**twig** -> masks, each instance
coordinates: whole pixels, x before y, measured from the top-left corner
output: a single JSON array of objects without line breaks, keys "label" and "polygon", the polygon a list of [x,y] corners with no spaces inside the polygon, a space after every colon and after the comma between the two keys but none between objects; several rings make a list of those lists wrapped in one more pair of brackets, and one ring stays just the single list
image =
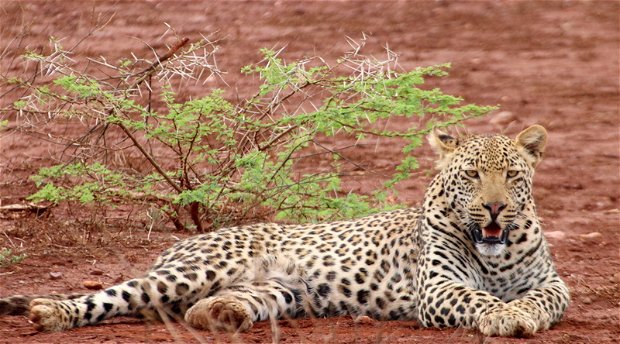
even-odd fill
[{"label": "twig", "polygon": [[[172,187],[179,193],[184,192],[165,172],[154,159],[150,153],[146,151],[127,127],[122,122],[117,124],[121,129],[130,139],[134,145],[165,180]],[[140,73],[144,74],[127,89],[133,89],[137,87],[149,77],[149,76],[156,71],[156,67],[173,56],[176,52],[189,42],[189,38],[184,38],[174,46],[165,54],[160,58],[159,58],[143,71]],[[114,112],[114,108],[109,111],[110,116]]]},{"label": "twig", "polygon": [[157,57],[157,60],[139,74],[144,74],[139,78],[127,89],[133,89],[141,84],[148,77],[155,71],[157,66],[159,66],[164,62],[172,57],[179,50],[185,45],[189,42],[189,38],[184,38],[174,46],[169,49],[168,52],[161,57]]},{"label": "twig", "polygon": [[135,137],[127,128],[123,123],[116,124],[122,129],[124,133],[128,136],[135,146],[145,157],[157,171],[167,182],[171,186],[179,193],[184,192],[165,172],[153,158],[142,146]]}]

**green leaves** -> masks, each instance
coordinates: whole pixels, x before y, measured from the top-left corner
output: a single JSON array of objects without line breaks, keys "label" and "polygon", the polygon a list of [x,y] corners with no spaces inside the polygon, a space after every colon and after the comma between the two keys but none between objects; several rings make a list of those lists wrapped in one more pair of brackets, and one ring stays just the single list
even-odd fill
[{"label": "green leaves", "polygon": [[159,141],[170,147],[174,147],[177,155],[185,155],[187,159],[196,159],[195,162],[202,161],[206,157],[211,158],[218,153],[205,143],[211,135],[219,142],[229,147],[235,144],[233,137],[234,132],[230,125],[234,120],[234,106],[222,97],[223,93],[221,90],[215,90],[209,95],[201,98],[180,103],[175,102],[175,94],[167,88],[162,95],[162,99],[166,105],[168,111],[163,113],[155,112],[142,112],[142,121],[126,125],[137,130],[143,131],[146,138]]},{"label": "green leaves", "polygon": [[102,90],[99,84],[94,79],[82,77],[72,76],[63,76],[54,80],[54,84],[61,86],[65,90],[78,96],[82,98],[87,98],[97,96],[101,94]]},{"label": "green leaves", "polygon": [[47,168],[40,169],[38,173],[30,178],[40,190],[29,196],[28,199],[35,202],[48,201],[57,204],[63,201],[77,201],[83,204],[96,202],[109,203],[114,196],[122,196],[126,195],[126,188],[130,179],[125,175],[119,172],[112,171],[99,162],[91,164],[77,163],[66,165],[57,165]]},{"label": "green leaves", "polygon": [[12,250],[7,248],[3,248],[1,249],[0,250],[0,267],[6,267],[15,264],[19,263],[24,260],[28,256],[25,254],[18,255],[14,254]]}]

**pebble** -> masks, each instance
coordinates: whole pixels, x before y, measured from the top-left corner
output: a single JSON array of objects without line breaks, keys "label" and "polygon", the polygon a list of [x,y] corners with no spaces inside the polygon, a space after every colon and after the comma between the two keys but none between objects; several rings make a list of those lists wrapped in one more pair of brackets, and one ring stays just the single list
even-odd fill
[{"label": "pebble", "polygon": [[582,299],[582,303],[588,305],[586,304],[590,304],[594,301],[589,297],[587,296]]},{"label": "pebble", "polygon": [[547,231],[545,232],[544,233],[545,237],[550,238],[556,239],[558,240],[562,240],[566,237],[566,233],[565,233],[562,231]]},{"label": "pebble", "polygon": [[496,125],[504,125],[508,124],[514,120],[516,119],[516,117],[512,112],[508,111],[502,111],[494,115],[489,119],[489,123]]},{"label": "pebble", "polygon": [[367,325],[372,324],[376,321],[367,316],[359,316],[354,319],[354,321],[355,323]]},{"label": "pebble", "polygon": [[61,279],[63,277],[63,273],[61,272],[50,272],[49,275],[50,279],[55,280]]},{"label": "pebble", "polygon": [[609,277],[610,282],[620,284],[620,272],[619,272]]},{"label": "pebble", "polygon": [[585,234],[581,234],[580,237],[584,239],[595,239],[603,236],[602,235],[600,232],[592,232]]},{"label": "pebble", "polygon": [[103,287],[102,283],[98,281],[86,280],[82,282],[82,284],[86,289],[93,290],[98,290],[103,289]]},{"label": "pebble", "polygon": [[101,270],[95,269],[90,272],[90,275],[99,276],[104,274],[105,273]]}]

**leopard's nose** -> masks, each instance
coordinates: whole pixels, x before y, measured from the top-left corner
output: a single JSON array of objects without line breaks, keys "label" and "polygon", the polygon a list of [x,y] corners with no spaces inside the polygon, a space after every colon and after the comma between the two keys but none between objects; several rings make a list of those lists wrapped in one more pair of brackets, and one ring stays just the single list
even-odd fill
[{"label": "leopard's nose", "polygon": [[502,210],[506,208],[506,204],[501,202],[490,202],[482,205],[484,208],[488,210],[490,214],[493,221],[495,221],[498,216]]}]

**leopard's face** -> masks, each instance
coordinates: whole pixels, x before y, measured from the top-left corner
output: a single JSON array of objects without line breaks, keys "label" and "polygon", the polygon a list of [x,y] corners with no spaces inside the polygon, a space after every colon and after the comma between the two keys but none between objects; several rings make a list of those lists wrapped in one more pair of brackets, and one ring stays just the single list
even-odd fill
[{"label": "leopard's face", "polygon": [[[540,159],[546,138],[546,132],[542,129],[522,139],[513,140],[501,135],[484,137],[474,136],[456,139],[444,134],[436,137],[446,150],[440,161],[441,172],[440,176],[445,199],[458,220],[458,227],[465,231],[481,254],[491,256],[499,255],[505,248],[510,230],[516,227],[516,222],[525,216],[524,211],[528,205],[532,203],[532,181],[535,165]],[[539,146],[533,145],[532,141]]]},{"label": "leopard's face", "polygon": [[445,174],[443,182],[447,197],[461,222],[462,228],[467,228],[479,251],[487,255],[497,255],[504,249],[508,233],[519,215],[523,212],[525,206],[531,199],[531,195],[533,170],[527,164],[525,160],[517,150],[513,141],[504,136],[474,138],[464,143],[454,151],[455,155],[448,168],[449,173]]}]

